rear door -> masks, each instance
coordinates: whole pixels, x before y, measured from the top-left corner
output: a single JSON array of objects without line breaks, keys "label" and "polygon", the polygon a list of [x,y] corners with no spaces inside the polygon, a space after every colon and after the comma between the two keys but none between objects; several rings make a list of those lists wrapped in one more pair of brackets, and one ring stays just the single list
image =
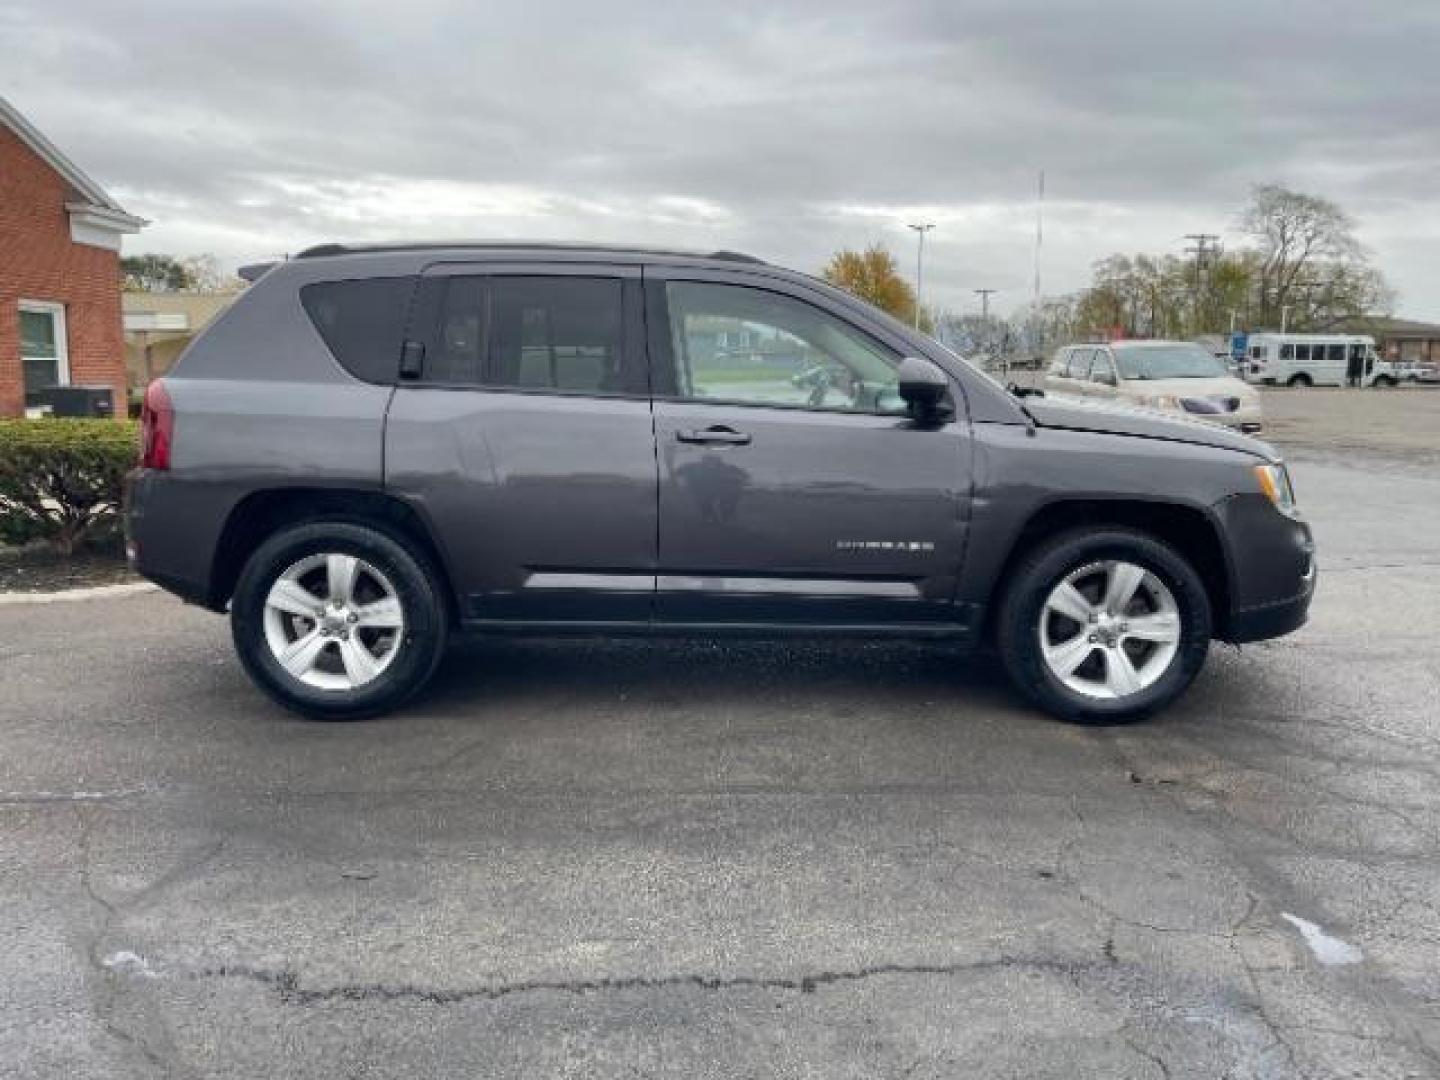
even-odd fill
[{"label": "rear door", "polygon": [[419,372],[397,387],[387,420],[386,485],[417,508],[442,544],[467,619],[482,622],[644,622],[649,618],[654,586],[657,520],[657,473],[644,353],[640,274],[635,267],[465,264],[431,267],[422,280],[411,323],[411,357],[423,346]]},{"label": "rear door", "polygon": [[726,625],[775,623],[953,629],[958,616],[952,603],[969,521],[971,445],[963,398],[953,386],[958,418],[938,425],[913,422],[895,390],[895,373],[904,341],[885,340],[883,328],[862,328],[822,294],[801,285],[739,273],[647,267],[647,319],[656,395],[654,407],[660,478],[660,517],[656,619],[665,622]]}]

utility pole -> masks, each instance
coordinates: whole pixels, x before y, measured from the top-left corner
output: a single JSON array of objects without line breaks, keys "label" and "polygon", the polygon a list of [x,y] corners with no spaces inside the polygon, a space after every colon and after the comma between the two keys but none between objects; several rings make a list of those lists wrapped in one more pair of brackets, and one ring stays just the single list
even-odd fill
[{"label": "utility pole", "polygon": [[1221,251],[1218,234],[1198,233],[1200,234],[1186,234],[1185,239],[1194,241],[1193,245],[1186,248],[1186,253],[1195,255],[1195,274],[1194,285],[1196,292],[1200,290],[1207,257],[1219,255]]},{"label": "utility pole", "polygon": [[1281,315],[1280,332],[1282,335],[1286,333],[1289,313],[1291,309],[1292,305],[1287,304],[1282,306],[1281,311]]},{"label": "utility pole", "polygon": [[921,320],[921,310],[923,295],[923,255],[925,234],[936,226],[933,222],[927,223],[911,223],[907,226],[918,234],[917,259],[916,293],[914,319],[914,326],[916,330],[920,330]]},{"label": "utility pole", "polygon": [[1196,234],[1186,234],[1185,239],[1194,241],[1193,245],[1186,248],[1186,252],[1195,256],[1193,294],[1193,305],[1195,320],[1194,330],[1198,332],[1203,329],[1201,325],[1201,297],[1207,256],[1217,256],[1221,251],[1218,234],[1200,233]]},{"label": "utility pole", "polygon": [[998,291],[992,288],[978,288],[973,290],[974,294],[980,296],[982,305],[982,323],[983,349],[987,358],[987,362],[993,359],[991,355],[992,347],[992,342],[988,312],[989,297]]}]

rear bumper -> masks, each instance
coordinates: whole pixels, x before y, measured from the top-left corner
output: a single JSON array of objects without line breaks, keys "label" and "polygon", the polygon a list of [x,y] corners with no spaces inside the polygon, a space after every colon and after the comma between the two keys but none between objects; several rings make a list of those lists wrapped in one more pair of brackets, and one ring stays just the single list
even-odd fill
[{"label": "rear bumper", "polygon": [[135,469],[126,477],[124,523],[127,559],[135,572],[188,602],[214,609],[210,595],[210,575],[215,537],[204,516],[196,514],[183,489],[170,476],[143,469]]}]

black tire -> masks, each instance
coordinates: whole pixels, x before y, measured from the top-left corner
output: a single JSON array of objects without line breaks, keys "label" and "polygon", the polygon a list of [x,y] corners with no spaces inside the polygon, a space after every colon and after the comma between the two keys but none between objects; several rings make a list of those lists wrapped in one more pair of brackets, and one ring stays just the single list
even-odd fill
[{"label": "black tire", "polygon": [[1374,380],[1372,385],[1376,388],[1381,389],[1386,389],[1393,388],[1397,385],[1396,380],[1388,376],[1377,376]]},{"label": "black tire", "polygon": [[[444,653],[448,630],[447,611],[437,576],[424,558],[418,558],[390,534],[364,524],[345,521],[324,521],[299,524],[272,535],[251,555],[240,576],[231,603],[231,629],[237,653],[251,678],[277,703],[311,718],[326,720],[362,719],[395,709],[421,689],[430,678]],[[384,575],[393,587],[404,617],[404,627],[392,647],[397,650],[388,665],[369,682],[351,689],[321,689],[302,682],[282,667],[267,641],[264,616],[266,599],[277,577],[306,557],[331,553],[360,557]]]},{"label": "black tire", "polygon": [[1286,384],[1289,388],[1295,389],[1300,388],[1307,388],[1313,386],[1313,381],[1310,376],[1304,373],[1297,373],[1289,378]]},{"label": "black tire", "polygon": [[[1206,660],[1212,629],[1211,605],[1204,583],[1191,565],[1169,545],[1143,532],[1121,527],[1073,530],[1053,537],[1026,554],[1010,574],[999,606],[996,637],[1002,660],[1014,685],[1037,706],[1058,718],[1073,722],[1095,724],[1125,723],[1141,719],[1173,702],[1186,690]],[[1127,561],[1153,573],[1171,592],[1179,614],[1180,636],[1177,652],[1157,680],[1143,690],[1119,699],[1096,698],[1075,691],[1059,680],[1045,661],[1041,648],[1041,616],[1051,591],[1072,572],[1091,563],[1117,559]]]}]

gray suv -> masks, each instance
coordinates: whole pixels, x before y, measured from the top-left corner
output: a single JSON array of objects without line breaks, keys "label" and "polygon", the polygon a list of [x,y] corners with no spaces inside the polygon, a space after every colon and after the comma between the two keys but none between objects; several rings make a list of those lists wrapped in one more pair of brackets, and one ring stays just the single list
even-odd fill
[{"label": "gray suv", "polygon": [[530,244],[319,246],[275,266],[249,268],[253,285],[145,395],[143,458],[129,485],[130,556],[139,572],[189,601],[229,615],[238,655],[256,683],[281,703],[318,718],[360,717],[394,708],[426,684],[451,632],[570,634],[644,633],[901,636],[994,646],[1018,689],[1047,711],[1070,720],[1115,721],[1140,717],[1174,700],[1197,674],[1213,637],[1238,643],[1285,634],[1304,623],[1316,579],[1312,540],[1277,454],[1262,442],[1213,426],[1139,411],[1012,393],[928,338],[824,282],[741,255]]}]

